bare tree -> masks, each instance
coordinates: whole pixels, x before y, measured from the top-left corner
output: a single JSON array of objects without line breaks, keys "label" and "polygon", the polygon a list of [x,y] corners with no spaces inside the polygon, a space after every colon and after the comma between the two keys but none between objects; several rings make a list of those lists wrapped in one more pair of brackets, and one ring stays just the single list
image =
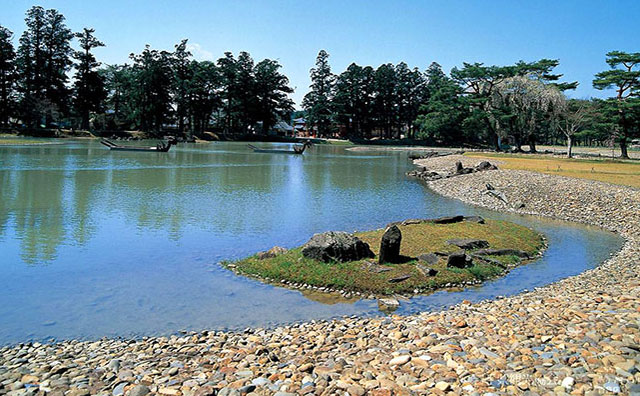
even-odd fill
[{"label": "bare tree", "polygon": [[572,158],[572,150],[575,136],[585,125],[587,121],[587,110],[584,101],[567,101],[563,104],[561,121],[559,123],[559,129],[565,136],[567,140],[567,158]]}]

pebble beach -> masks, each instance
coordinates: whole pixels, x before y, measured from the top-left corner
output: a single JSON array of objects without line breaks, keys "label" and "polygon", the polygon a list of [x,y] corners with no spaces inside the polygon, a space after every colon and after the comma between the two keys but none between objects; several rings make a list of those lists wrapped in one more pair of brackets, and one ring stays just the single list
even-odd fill
[{"label": "pebble beach", "polygon": [[[442,195],[496,211],[537,215],[598,226],[621,235],[627,241],[619,252],[593,270],[516,296],[478,303],[464,302],[445,311],[406,316],[350,318],[287,325],[271,329],[254,328],[239,332],[210,331],[166,337],[19,344],[0,348],[0,395],[112,396],[305,395],[491,395],[496,394],[541,395],[562,394],[585,395],[615,394],[640,396],[640,190],[593,181],[512,170],[491,170],[427,182],[430,188]],[[481,159],[451,155],[415,161],[417,166],[431,170],[452,169],[456,161],[463,160],[466,167],[476,165]],[[505,202],[486,192],[488,183],[507,197]]]}]

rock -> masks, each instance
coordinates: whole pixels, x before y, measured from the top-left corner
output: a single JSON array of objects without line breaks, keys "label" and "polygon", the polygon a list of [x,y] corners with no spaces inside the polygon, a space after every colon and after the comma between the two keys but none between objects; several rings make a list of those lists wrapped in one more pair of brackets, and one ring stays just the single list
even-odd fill
[{"label": "rock", "polygon": [[452,253],[448,256],[447,263],[447,267],[460,268],[465,268],[469,267],[473,265],[472,259],[462,251],[458,252]]},{"label": "rock", "polygon": [[360,386],[356,385],[352,385],[348,387],[347,388],[347,392],[348,392],[350,396],[363,396],[365,393],[365,389]]},{"label": "rock", "polygon": [[487,241],[478,239],[454,239],[450,240],[446,240],[448,244],[454,245],[462,249],[471,249],[488,248],[489,244]]},{"label": "rock", "polygon": [[408,274],[404,274],[390,279],[387,281],[390,283],[397,283],[402,282],[410,278],[412,276]]},{"label": "rock", "polygon": [[574,378],[570,377],[565,377],[562,381],[561,386],[565,388],[565,389],[569,389],[572,388],[575,382]]},{"label": "rock", "polygon": [[[143,385],[135,385],[127,394],[127,396],[144,396],[151,392],[150,390],[147,386]],[[198,394],[196,391],[196,396],[210,396],[214,394]]]},{"label": "rock", "polygon": [[127,384],[128,386],[128,383],[126,382],[120,382],[113,388],[112,395],[115,396],[120,396],[124,394],[124,389]]},{"label": "rock", "polygon": [[513,255],[517,256],[521,258],[529,258],[528,253],[521,250],[513,249],[481,249],[474,252],[475,255],[494,255],[498,256],[509,255]]},{"label": "rock", "polygon": [[194,394],[194,396],[215,396],[217,392],[212,386],[206,385],[199,388],[198,389]]},{"label": "rock", "polygon": [[118,359],[113,359],[108,363],[107,368],[113,372],[118,372],[120,368],[120,360]]},{"label": "rock", "polygon": [[283,247],[275,246],[274,247],[268,250],[263,252],[259,252],[256,257],[261,260],[275,257],[282,254],[287,252],[289,250]]},{"label": "rock", "polygon": [[382,236],[381,241],[379,256],[379,264],[390,263],[398,263],[400,260],[400,249],[401,241],[402,237],[400,229],[395,225],[387,228]]},{"label": "rock", "polygon": [[610,392],[615,393],[620,393],[621,390],[619,384],[615,381],[611,381],[607,382],[603,385],[604,389]]},{"label": "rock", "polygon": [[394,357],[390,360],[388,364],[391,366],[394,366],[401,365],[405,364],[411,360],[411,357],[408,355],[402,355]]},{"label": "rock", "polygon": [[374,264],[369,266],[368,267],[369,272],[376,273],[381,273],[391,271],[394,269],[385,266]]},{"label": "rock", "polygon": [[69,391],[66,395],[67,396],[86,396],[90,395],[90,393],[88,389],[80,389],[76,388]]},{"label": "rock", "polygon": [[487,190],[485,193],[497,199],[498,199],[504,203],[508,203],[508,201],[505,194],[503,192],[495,190]]},{"label": "rock", "polygon": [[427,276],[429,277],[437,275],[438,271],[432,268],[429,268],[425,266],[420,264],[416,264],[416,269],[425,276]]},{"label": "rock", "polygon": [[436,254],[432,253],[427,253],[429,254],[422,254],[418,256],[418,260],[422,262],[424,262],[430,265],[434,265],[438,263],[439,259],[439,258]]},{"label": "rock", "polygon": [[476,165],[475,169],[478,171],[495,170],[499,168],[487,161],[482,161],[477,165]]},{"label": "rock", "polygon": [[326,233],[316,234],[302,247],[302,253],[305,257],[314,259],[325,262],[344,262],[361,260],[361,259],[374,257],[374,253],[370,249],[369,245],[353,235],[343,232],[324,232]]},{"label": "rock", "polygon": [[445,392],[449,390],[450,388],[451,387],[449,383],[442,381],[440,381],[435,384],[435,387],[441,391]]},{"label": "rock", "polygon": [[458,216],[449,216],[433,219],[430,221],[436,224],[447,224],[456,223],[460,222],[464,220],[464,216],[460,215],[456,215]]},{"label": "rock", "polygon": [[159,395],[166,396],[180,396],[181,394],[180,390],[172,388],[159,388],[158,393]]},{"label": "rock", "polygon": [[378,301],[380,305],[385,306],[389,308],[395,308],[399,307],[400,304],[398,300],[393,298],[380,298]]},{"label": "rock", "polygon": [[469,222],[477,223],[481,224],[485,224],[485,220],[483,217],[479,216],[464,216],[464,221]]}]

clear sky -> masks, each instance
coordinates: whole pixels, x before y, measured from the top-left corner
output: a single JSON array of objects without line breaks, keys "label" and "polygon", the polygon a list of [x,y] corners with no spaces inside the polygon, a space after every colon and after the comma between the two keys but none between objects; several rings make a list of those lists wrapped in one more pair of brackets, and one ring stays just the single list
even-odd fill
[{"label": "clear sky", "polygon": [[640,0],[580,0],[493,1],[471,0],[421,1],[325,0],[321,1],[235,0],[112,0],[104,1],[82,0],[0,0],[0,24],[14,31],[16,42],[24,27],[24,12],[34,4],[57,9],[66,16],[69,27],[76,31],[86,27],[95,27],[97,36],[108,46],[95,52],[99,60],[106,63],[125,63],[130,52],[140,52],[146,43],[158,49],[170,49],[183,38],[188,38],[196,58],[215,60],[226,51],[248,51],[256,61],[266,58],[278,59],[296,91],[292,98],[299,104],[309,85],[309,71],[320,48],[328,51],[333,72],[340,73],[352,62],[376,67],[383,63],[405,61],[409,66],[424,69],[435,60],[447,71],[465,61],[504,65],[521,60],[531,61],[546,57],[561,60],[557,71],[565,74],[565,80],[578,80],[581,86],[569,96],[583,98],[604,95],[590,86],[594,73],[606,69],[605,53],[611,50],[640,52]]}]

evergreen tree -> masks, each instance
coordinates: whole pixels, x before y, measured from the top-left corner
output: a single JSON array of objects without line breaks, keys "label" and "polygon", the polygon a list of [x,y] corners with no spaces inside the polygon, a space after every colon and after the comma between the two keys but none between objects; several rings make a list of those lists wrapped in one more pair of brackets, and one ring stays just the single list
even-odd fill
[{"label": "evergreen tree", "polygon": [[181,135],[184,131],[185,121],[187,114],[188,100],[189,102],[188,94],[193,77],[194,70],[191,66],[191,54],[187,49],[187,44],[188,40],[185,39],[175,46],[175,50],[172,57],[173,85],[172,90],[176,111],[176,116],[178,123],[178,129]]},{"label": "evergreen tree", "polygon": [[399,112],[398,81],[396,71],[394,65],[390,64],[384,64],[378,67],[375,72],[374,82],[375,90],[375,105],[378,127],[382,129],[385,138],[390,139],[394,138],[394,127],[398,126]]},{"label": "evergreen tree", "polygon": [[152,131],[159,134],[163,127],[165,122],[171,115],[171,109],[172,100],[171,96],[172,80],[171,54],[165,51],[152,50],[148,44],[140,55],[130,55],[134,62],[133,67],[135,82],[132,93],[136,104],[136,123],[139,128],[145,131]]},{"label": "evergreen tree", "polygon": [[439,144],[449,144],[470,143],[469,139],[463,138],[463,122],[468,115],[468,105],[462,95],[462,89],[443,72],[440,65],[433,62],[426,71],[427,82],[425,86],[427,99],[421,107],[416,122],[418,129],[417,135],[422,139],[429,139]]},{"label": "evergreen tree", "polygon": [[615,89],[615,97],[605,102],[605,110],[618,125],[613,131],[620,145],[622,158],[629,158],[627,145],[631,139],[640,135],[640,53],[629,53],[618,51],[612,51],[606,54],[607,62],[611,69],[596,74],[593,85],[596,89]]},{"label": "evergreen tree", "polygon": [[189,82],[187,92],[189,123],[191,133],[204,132],[208,126],[214,113],[218,111],[222,105],[222,92],[221,94],[222,80],[221,75],[219,70],[213,62],[205,61],[203,62],[191,61],[189,74],[192,76]]},{"label": "evergreen tree", "polygon": [[332,73],[328,61],[329,55],[325,50],[321,50],[316,59],[316,66],[310,70],[311,79],[310,92],[305,95],[302,105],[307,113],[307,123],[316,127],[320,137],[325,137],[329,135],[332,126],[334,115],[332,107],[332,102],[334,93],[335,77]]},{"label": "evergreen tree", "polygon": [[82,32],[76,33],[75,37],[78,39],[81,50],[74,52],[74,57],[77,61],[74,88],[74,108],[81,118],[81,129],[87,130],[90,126],[90,112],[98,112],[101,108],[106,97],[106,92],[104,79],[97,69],[100,65],[91,51],[96,48],[104,46],[94,35],[95,29],[84,28]]},{"label": "evergreen tree", "polygon": [[4,126],[8,125],[9,117],[13,115],[15,110],[15,84],[16,78],[15,59],[16,55],[11,41],[13,34],[10,30],[0,25],[0,126]]},{"label": "evergreen tree", "polygon": [[138,117],[137,104],[135,100],[134,92],[137,88],[136,77],[136,73],[130,65],[111,65],[99,71],[106,83],[107,97],[106,104],[109,110],[110,116],[105,127],[108,129],[129,129],[137,127],[136,122]]},{"label": "evergreen tree", "polygon": [[263,132],[266,133],[272,128],[279,119],[282,119],[294,109],[294,102],[287,96],[294,91],[289,86],[289,81],[287,77],[279,71],[281,65],[276,61],[266,59],[256,64],[255,69],[255,91],[257,103],[255,118],[262,122]]},{"label": "evergreen tree", "polygon": [[27,11],[25,22],[27,27],[20,39],[20,44],[18,50],[18,65],[23,116],[25,122],[29,125],[36,125],[43,121],[46,125],[58,119],[59,115],[67,113],[69,93],[67,87],[68,78],[67,73],[72,65],[71,56],[72,52],[70,41],[73,35],[66,26],[64,16],[55,10],[45,10],[39,6],[35,6]]},{"label": "evergreen tree", "polygon": [[335,93],[333,103],[337,121],[346,126],[349,137],[366,137],[370,132],[373,122],[372,118],[374,111],[373,107],[374,93],[373,79],[374,71],[370,66],[362,67],[352,62],[347,69],[337,77],[335,87]]}]

